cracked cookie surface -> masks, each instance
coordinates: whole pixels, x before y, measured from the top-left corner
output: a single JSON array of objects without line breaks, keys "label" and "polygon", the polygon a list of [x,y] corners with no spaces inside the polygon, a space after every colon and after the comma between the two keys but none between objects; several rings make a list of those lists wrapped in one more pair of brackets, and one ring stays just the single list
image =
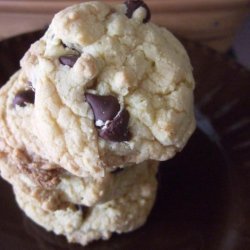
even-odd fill
[{"label": "cracked cookie surface", "polygon": [[26,152],[19,150],[9,150],[11,151],[0,154],[0,168],[1,176],[17,189],[26,194],[40,203],[42,208],[52,211],[65,207],[66,204],[71,203],[87,206],[89,207],[109,201],[119,197],[127,193],[131,186],[139,183],[146,179],[156,175],[158,162],[153,161],[147,161],[135,166],[132,165],[125,168],[119,168],[105,174],[105,177],[99,179],[95,179],[92,177],[86,177],[84,178],[73,175],[58,166],[52,168],[50,163],[43,159],[36,157],[31,158]]},{"label": "cracked cookie surface", "polygon": [[[59,165],[49,161],[46,156],[42,143],[33,144],[33,140],[39,140],[36,135],[36,131],[31,127],[33,104],[25,103],[25,108],[17,106],[14,108],[13,104],[14,96],[21,91],[25,92],[26,90],[30,91],[30,87],[22,71],[18,71],[1,90],[4,95],[0,99],[0,103],[2,107],[5,105],[10,107],[10,113],[3,109],[0,110],[0,124],[2,133],[0,136],[0,168],[1,176],[14,186],[23,192],[38,200],[44,208],[53,210],[63,206],[69,202],[81,205],[90,206],[116,198],[126,193],[129,186],[139,181],[148,175],[153,173],[148,170],[157,163],[151,161],[147,161],[135,166],[133,164],[124,168],[119,168],[109,169],[102,178],[93,178],[92,176],[84,177],[75,176],[65,170]],[[25,143],[31,146],[26,148]],[[3,139],[8,137],[8,141]],[[37,146],[34,149],[33,145]]]},{"label": "cracked cookie surface", "polygon": [[156,194],[157,184],[155,176],[157,169],[157,164],[152,164],[148,170],[150,174],[146,175],[128,188],[127,193],[117,198],[102,204],[98,204],[89,208],[78,206],[72,203],[65,204],[65,206],[55,210],[49,210],[43,207],[41,202],[35,198],[21,191],[16,187],[14,187],[14,192],[18,203],[20,207],[26,214],[29,217],[48,231],[52,231],[56,234],[62,234],[66,236],[69,242],[76,242],[85,245],[91,241],[101,239],[109,239],[113,233],[119,233],[129,232],[136,229],[144,224],[153,206]]},{"label": "cracked cookie surface", "polygon": [[[19,84],[8,93],[8,86],[0,91],[1,103],[0,113],[5,122],[1,127],[5,132],[1,136],[6,145],[13,148],[22,147],[56,165],[60,166],[71,173],[78,176],[99,178],[105,176],[105,172],[114,167],[140,163],[146,160],[166,160],[172,157],[183,148],[194,129],[195,125],[193,110],[193,94],[194,82],[190,62],[185,50],[178,40],[168,31],[149,22],[143,7],[139,7],[130,17],[126,16],[126,5],[111,5],[100,2],[89,2],[70,7],[58,13],[54,18],[46,34],[38,41],[34,43],[21,61],[22,71]],[[95,111],[86,98],[86,94],[91,94],[97,96],[113,96],[117,101],[119,106],[110,117],[97,120]],[[21,88],[27,90],[32,88],[34,92],[34,103],[26,102],[22,99],[25,105],[13,107],[13,101]],[[2,97],[7,94],[9,99]]]}]

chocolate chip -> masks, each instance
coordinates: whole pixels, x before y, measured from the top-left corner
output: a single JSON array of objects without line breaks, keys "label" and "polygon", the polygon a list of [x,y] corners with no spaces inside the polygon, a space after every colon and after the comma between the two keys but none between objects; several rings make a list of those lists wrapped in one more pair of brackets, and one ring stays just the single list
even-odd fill
[{"label": "chocolate chip", "polygon": [[[85,96],[87,101],[90,105],[93,111],[94,115],[95,121],[101,121],[104,123],[109,120],[111,120],[116,116],[120,109],[120,106],[118,101],[116,97],[110,95],[104,96],[96,95],[88,93]],[[101,124],[100,127],[102,126]]]},{"label": "chocolate chip", "polygon": [[35,95],[34,91],[32,90],[25,90],[18,92],[15,97],[13,101],[13,106],[19,105],[18,106],[24,107],[28,104],[26,103],[34,103]]},{"label": "chocolate chip", "polygon": [[78,204],[76,204],[75,207],[75,209],[81,212],[81,215],[82,219],[86,219],[91,212],[91,209],[88,207],[84,205]]},{"label": "chocolate chip", "polygon": [[79,57],[79,55],[67,55],[59,57],[59,60],[61,64],[66,65],[70,67],[73,67]]},{"label": "chocolate chip", "polygon": [[81,211],[82,212],[87,212],[85,211],[89,208],[86,206],[77,204],[76,206],[75,204],[76,209]]},{"label": "chocolate chip", "polygon": [[117,168],[109,173],[113,174],[117,174],[124,171],[124,168],[118,168],[120,167]]},{"label": "chocolate chip", "polygon": [[117,142],[128,141],[131,139],[131,135],[128,130],[129,114],[129,113],[127,110],[123,109],[113,120],[101,129],[99,133],[100,137],[106,140]]},{"label": "chocolate chip", "polygon": [[149,8],[143,1],[139,0],[128,0],[124,3],[127,7],[126,15],[128,18],[132,18],[133,14],[139,7],[143,7],[146,11],[146,16],[143,20],[143,23],[146,23],[150,21],[151,17],[151,13]]}]

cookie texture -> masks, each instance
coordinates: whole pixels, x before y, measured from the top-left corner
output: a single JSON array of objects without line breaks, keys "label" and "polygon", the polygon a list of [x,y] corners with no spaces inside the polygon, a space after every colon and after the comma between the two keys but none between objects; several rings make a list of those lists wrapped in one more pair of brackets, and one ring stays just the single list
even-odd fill
[{"label": "cookie texture", "polygon": [[[16,106],[13,98],[18,93],[32,90],[22,71],[18,71],[1,90],[3,94],[0,99],[0,105],[10,107],[10,112],[6,112],[6,109],[1,109],[0,113],[1,117],[0,122],[2,134],[15,144],[15,148],[10,146],[1,137],[0,144],[0,169],[2,177],[22,192],[27,194],[40,202],[42,207],[53,211],[64,207],[66,203],[71,203],[88,206],[103,203],[121,196],[126,193],[129,186],[138,182],[146,176],[151,173],[148,169],[156,163],[150,161],[144,162],[138,165],[132,165],[125,168],[119,168],[109,169],[102,178],[94,178],[90,176],[84,178],[74,175],[67,171],[59,165],[48,161],[45,156],[35,155],[36,150],[43,153],[43,144],[34,145],[33,141],[38,139],[36,135],[36,131],[32,125],[32,116],[33,104],[25,102],[25,107]],[[25,143],[31,147],[26,147],[22,144],[17,143],[23,138]]]},{"label": "cookie texture", "polygon": [[157,168],[157,164],[155,162],[147,171],[151,172],[136,183],[130,186],[126,194],[102,204],[99,204],[89,208],[76,206],[75,204],[69,203],[62,208],[54,211],[43,208],[40,202],[14,186],[14,192],[18,203],[20,207],[26,214],[29,217],[38,224],[50,231],[52,231],[57,234],[61,234],[65,235],[68,241],[78,243],[85,245],[89,242],[94,240],[101,239],[107,240],[111,237],[112,233],[118,233],[118,234],[134,230],[144,224],[153,206],[156,194],[157,184],[155,176]]},{"label": "cookie texture", "polygon": [[[1,105],[0,110],[1,120],[1,139],[10,151],[17,148],[25,149],[31,155],[35,155],[47,160],[51,168],[59,166],[75,175],[83,177],[91,176],[95,178],[103,177],[106,171],[114,167],[140,163],[146,160],[166,160],[172,157],[183,148],[194,129],[195,125],[193,110],[193,94],[194,82],[190,62],[185,50],[178,40],[168,31],[149,22],[144,22],[146,13],[143,7],[137,8],[130,17],[126,16],[127,10],[125,5],[114,6],[94,1],[70,7],[56,14],[46,34],[38,41],[33,44],[21,61],[21,73],[17,85],[5,87],[0,91]],[[112,115],[101,117],[97,115],[87,96],[91,95],[104,97],[111,96],[117,100],[118,105],[114,110],[109,104],[104,112]],[[34,91],[34,103],[30,100],[22,101],[24,105],[13,105],[15,99],[20,100],[20,90]]]},{"label": "cookie texture", "polygon": [[93,1],[72,6],[56,14],[44,36],[32,45],[20,62],[21,67],[0,90],[0,172],[2,177],[12,185],[19,206],[31,219],[49,231],[66,236],[69,242],[75,242],[85,245],[91,241],[99,239],[109,239],[113,233],[129,232],[141,226],[146,220],[154,203],[157,187],[156,175],[158,168],[158,161],[168,160],[185,146],[195,127],[193,100],[194,81],[188,56],[182,45],[169,31],[150,22],[151,15],[150,10],[142,0],[127,0],[124,4],[116,5]]},{"label": "cookie texture", "polygon": [[149,175],[155,175],[155,167],[153,167],[159,163],[152,161],[147,161],[137,165],[132,165],[125,168],[118,168],[106,173],[104,178],[96,179],[92,177],[86,177],[84,178],[76,176],[61,168],[54,168],[48,167],[49,163],[45,160],[28,156],[26,152],[16,150],[10,155],[2,153],[0,155],[0,168],[2,177],[22,192],[39,201],[42,207],[53,211],[62,208],[68,203],[72,203],[80,205],[91,206],[98,204],[103,203],[121,196],[128,192],[129,187],[136,183],[140,183],[142,179],[149,178]]}]

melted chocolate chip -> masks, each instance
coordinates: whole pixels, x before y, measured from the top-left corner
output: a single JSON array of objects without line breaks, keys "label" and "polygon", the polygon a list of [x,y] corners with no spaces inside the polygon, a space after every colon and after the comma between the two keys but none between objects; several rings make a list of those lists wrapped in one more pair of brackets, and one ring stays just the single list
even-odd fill
[{"label": "melted chocolate chip", "polygon": [[106,121],[111,120],[116,116],[120,109],[120,106],[118,101],[116,97],[110,95],[106,96],[95,95],[93,94],[87,93],[85,96],[87,101],[90,105],[93,111],[95,120],[96,121],[100,120],[101,121],[105,123]]},{"label": "melted chocolate chip", "polygon": [[127,10],[126,15],[128,18],[132,18],[133,14],[139,7],[143,7],[146,11],[146,16],[143,20],[143,23],[146,23],[150,21],[151,17],[151,13],[149,8],[143,1],[139,0],[127,0],[125,3],[126,7],[127,5]]},{"label": "melted chocolate chip", "polygon": [[59,57],[59,60],[61,64],[66,65],[70,67],[73,67],[79,57],[79,55],[67,55]]},{"label": "melted chocolate chip", "polygon": [[18,92],[15,97],[13,101],[13,106],[19,105],[18,106],[24,107],[28,104],[26,103],[34,103],[35,98],[35,94],[33,90],[25,90]]},{"label": "melted chocolate chip", "polygon": [[99,133],[100,137],[106,140],[112,141],[116,142],[129,141],[131,137],[131,135],[128,130],[129,114],[129,113],[127,110],[123,109],[112,121],[101,129]]}]

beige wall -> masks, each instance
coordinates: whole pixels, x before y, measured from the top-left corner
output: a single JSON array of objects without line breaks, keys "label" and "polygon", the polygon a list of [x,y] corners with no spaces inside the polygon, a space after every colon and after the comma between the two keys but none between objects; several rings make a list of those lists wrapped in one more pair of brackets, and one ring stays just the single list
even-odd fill
[{"label": "beige wall", "polygon": [[[192,40],[200,41],[211,46],[221,51],[225,51],[230,45],[235,32],[244,19],[250,12],[250,0],[163,0],[146,0],[151,9],[153,21],[159,24],[167,27],[176,34]],[[37,0],[8,0],[4,1],[0,0],[0,40],[18,34],[42,28],[49,23],[54,13],[67,6],[81,1],[73,1],[45,0],[41,1]],[[105,2],[123,2],[123,0],[119,1],[114,1],[108,0]]]}]

